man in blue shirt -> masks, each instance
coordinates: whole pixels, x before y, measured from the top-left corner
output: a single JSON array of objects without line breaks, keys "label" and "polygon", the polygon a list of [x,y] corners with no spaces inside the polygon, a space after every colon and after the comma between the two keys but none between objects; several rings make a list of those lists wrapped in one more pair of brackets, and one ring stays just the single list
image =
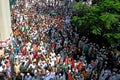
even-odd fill
[{"label": "man in blue shirt", "polygon": [[32,80],[32,75],[31,77],[30,73],[27,73],[26,77],[25,75],[25,80]]}]

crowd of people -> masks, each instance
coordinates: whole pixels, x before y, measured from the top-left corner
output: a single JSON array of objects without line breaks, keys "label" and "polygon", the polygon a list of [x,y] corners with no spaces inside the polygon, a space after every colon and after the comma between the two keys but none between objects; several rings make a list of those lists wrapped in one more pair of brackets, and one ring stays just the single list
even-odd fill
[{"label": "crowd of people", "polygon": [[0,50],[5,54],[1,56],[0,61],[0,80],[6,80],[4,79],[11,80],[120,80],[120,54],[117,50],[110,47],[101,46],[95,43],[90,42],[87,36],[84,36],[80,37],[77,28],[71,24],[70,19],[72,16],[72,8],[73,2],[70,0],[53,0],[49,1],[41,0],[17,0],[11,13],[12,25],[13,34],[12,43],[5,47],[1,47]]}]

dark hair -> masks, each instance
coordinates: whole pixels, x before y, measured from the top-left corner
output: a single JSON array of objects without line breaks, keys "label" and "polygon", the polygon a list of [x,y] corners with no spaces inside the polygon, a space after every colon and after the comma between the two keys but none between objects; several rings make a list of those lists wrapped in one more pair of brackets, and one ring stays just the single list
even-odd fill
[{"label": "dark hair", "polygon": [[1,47],[0,47],[1,50],[3,48]]}]

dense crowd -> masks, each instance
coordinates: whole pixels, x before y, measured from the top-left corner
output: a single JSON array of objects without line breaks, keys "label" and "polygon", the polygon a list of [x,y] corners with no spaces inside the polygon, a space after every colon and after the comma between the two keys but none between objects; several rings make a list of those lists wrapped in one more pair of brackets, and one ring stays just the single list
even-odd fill
[{"label": "dense crowd", "polygon": [[70,19],[72,15],[72,6],[74,2],[71,0],[50,0],[52,1],[46,0],[48,1],[42,0],[17,0],[17,1],[11,13],[13,36],[12,43],[9,45],[5,47],[1,47],[0,49],[4,54],[0,59],[0,80],[5,80],[3,79],[11,80],[15,79],[16,80],[120,80],[120,53],[115,49],[110,48],[112,47],[99,46],[98,44],[90,42],[88,37],[84,36],[80,37],[78,32],[77,27],[71,24]]}]

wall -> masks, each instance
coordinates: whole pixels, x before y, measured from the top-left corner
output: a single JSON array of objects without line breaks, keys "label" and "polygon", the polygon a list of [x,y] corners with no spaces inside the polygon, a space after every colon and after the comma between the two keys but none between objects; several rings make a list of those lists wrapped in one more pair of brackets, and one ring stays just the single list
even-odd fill
[{"label": "wall", "polygon": [[11,33],[12,33],[11,24],[11,19],[10,15],[11,17],[10,12],[10,7],[9,0],[0,0],[0,42],[1,40],[4,41],[9,38]]}]

